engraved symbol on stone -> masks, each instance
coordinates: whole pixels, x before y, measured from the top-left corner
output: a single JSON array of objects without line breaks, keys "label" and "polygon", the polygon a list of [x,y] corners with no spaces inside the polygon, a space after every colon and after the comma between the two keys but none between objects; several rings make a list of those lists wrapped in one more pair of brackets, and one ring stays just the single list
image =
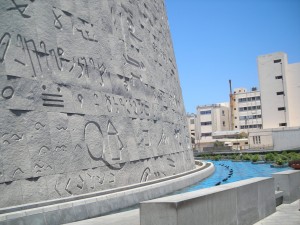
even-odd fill
[{"label": "engraved symbol on stone", "polygon": [[103,76],[106,72],[107,69],[106,68],[104,65],[105,64],[101,64],[101,66],[99,66],[100,65],[98,62],[98,66],[99,74],[101,80],[100,83],[101,86],[104,86]]},{"label": "engraved symbol on stone", "polygon": [[89,186],[91,187],[89,188],[94,189],[96,188],[96,183],[100,184],[101,186],[103,183],[105,178],[105,174],[103,173],[102,173],[99,175],[95,175],[95,176],[88,173],[86,174],[89,176],[92,183],[93,184]]},{"label": "engraved symbol on stone", "polygon": [[169,158],[167,158],[168,164],[170,167],[177,167],[175,165],[175,161],[173,159]]},{"label": "engraved symbol on stone", "polygon": [[[26,52],[25,54],[25,47],[22,36],[19,34],[17,36],[17,41],[16,46],[20,48],[21,48],[22,52],[25,56]],[[14,61],[22,65],[22,66],[26,66],[26,63],[23,62],[18,59],[15,58]]]},{"label": "engraved symbol on stone", "polygon": [[164,132],[163,130],[159,143],[158,142],[158,146],[163,145],[165,145],[169,143],[169,139],[168,138]]},{"label": "engraved symbol on stone", "polygon": [[120,139],[117,129],[114,126],[111,121],[108,121],[107,131],[108,135],[108,145],[110,152],[112,160],[121,160],[121,151],[123,150],[124,146],[121,140]]},{"label": "engraved symbol on stone", "polygon": [[60,131],[63,130],[67,130],[67,127],[62,126],[60,127],[56,127],[56,129]]},{"label": "engraved symbol on stone", "polygon": [[97,107],[101,107],[100,106],[99,102],[97,102],[98,100],[98,96],[95,92],[94,94],[94,98],[96,99],[95,102],[96,100],[95,104],[95,108],[97,105]]},{"label": "engraved symbol on stone", "polygon": [[64,145],[60,145],[62,146],[56,146],[55,150],[58,151],[66,151],[66,148],[68,148]]},{"label": "engraved symbol on stone", "polygon": [[77,98],[81,105],[81,109],[82,108],[83,102],[83,97],[80,93],[79,95],[78,93]]},{"label": "engraved symbol on stone", "polygon": [[[42,94],[43,106],[52,107],[64,107],[64,104],[63,95],[59,94],[43,93]],[[46,86],[44,85],[42,86],[43,90],[46,90]],[[60,92],[60,88],[58,86],[58,92]]]},{"label": "engraved symbol on stone", "polygon": [[[9,144],[11,143],[7,140],[9,139],[5,139],[3,142],[3,144]],[[6,138],[4,137],[8,135],[8,133],[4,133],[2,136],[2,138]]]},{"label": "engraved symbol on stone", "polygon": [[79,189],[83,189],[84,183],[84,181],[82,177],[80,176],[82,175],[79,175],[80,181],[81,179],[81,184],[77,184],[77,186]]},{"label": "engraved symbol on stone", "polygon": [[13,134],[11,137],[12,140],[19,141],[23,139],[23,135],[19,136],[18,134]]},{"label": "engraved symbol on stone", "polygon": [[[73,195],[72,191],[70,185],[71,187],[71,184],[77,181],[77,179],[73,179],[69,178],[65,187],[65,191],[67,192],[71,195]],[[80,180],[78,183],[75,183],[77,188],[81,190],[83,189],[84,185],[84,179],[80,176],[82,175],[78,175],[78,176]]]},{"label": "engraved symbol on stone", "polygon": [[107,179],[109,183],[114,183],[115,181],[115,173],[114,175],[111,171],[107,176],[108,178]]},{"label": "engraved symbol on stone", "polygon": [[58,180],[56,180],[55,189],[55,190],[59,195],[60,197],[61,195],[61,194],[58,189]]},{"label": "engraved symbol on stone", "polygon": [[90,157],[95,160],[98,160],[103,158],[103,147],[104,149],[103,142],[103,135],[100,127],[99,124],[93,121],[89,121],[85,126],[84,133],[85,141]]},{"label": "engraved symbol on stone", "polygon": [[[58,29],[62,29],[62,24],[60,20],[59,20],[62,16],[63,15],[59,15],[57,16],[54,10],[54,9],[52,11],[55,18],[54,22],[54,26]],[[52,7],[54,8],[56,7]]]},{"label": "engraved symbol on stone", "polygon": [[2,96],[4,99],[8,99],[12,98],[12,97],[14,93],[14,89],[10,86],[5,87],[2,91]]},{"label": "engraved symbol on stone", "polygon": [[[35,53],[36,58],[39,66],[40,71],[42,72],[42,69],[39,57],[40,52],[37,49],[35,43],[33,39],[25,40],[27,39],[24,38],[23,37],[24,41],[26,48],[31,64],[34,74],[32,77],[36,77],[37,76],[37,72],[35,68],[33,58],[31,54],[31,52]],[[29,48],[28,43],[31,43],[32,44],[32,48],[33,49]]]},{"label": "engraved symbol on stone", "polygon": [[150,146],[150,145],[149,130],[144,130],[142,131],[143,137],[142,142],[143,142],[145,146]]},{"label": "engraved symbol on stone", "polygon": [[[24,13],[28,6],[28,4],[18,4],[17,5],[16,0],[11,0],[14,5],[14,7],[11,7],[7,9],[7,11],[14,10],[18,10],[20,14],[21,14],[23,18],[28,18],[32,17]],[[35,0],[31,0],[32,3]]]},{"label": "engraved symbol on stone", "polygon": [[74,151],[80,150],[78,149],[82,150],[82,148],[80,144],[77,144],[74,149],[76,150]]},{"label": "engraved symbol on stone", "polygon": [[110,99],[110,96],[105,94],[107,108],[108,110],[108,112],[112,112],[112,103]]},{"label": "engraved symbol on stone", "polygon": [[54,94],[42,93],[43,106],[52,107],[64,107],[64,100],[62,99],[63,95],[58,94]]},{"label": "engraved symbol on stone", "polygon": [[38,164],[35,164],[34,168],[36,169],[36,173],[41,173],[42,171],[42,169],[47,170],[48,169],[53,170],[53,169],[50,165],[44,166],[46,165],[42,165],[42,166]]},{"label": "engraved symbol on stone", "polygon": [[14,171],[13,176],[14,178],[17,174],[24,173],[22,169],[20,168],[18,168]]},{"label": "engraved symbol on stone", "polygon": [[35,125],[35,129],[38,130],[39,130],[45,127],[46,125],[39,122],[38,121]]},{"label": "engraved symbol on stone", "polygon": [[142,176],[141,177],[140,183],[148,181],[148,177],[151,175],[150,170],[150,169],[148,166],[143,172]]},{"label": "engraved symbol on stone", "polygon": [[46,45],[42,40],[40,43],[40,47],[44,49],[44,53],[43,51],[46,60],[47,68],[50,69],[48,59],[49,53],[47,52]]},{"label": "engraved symbol on stone", "polygon": [[3,63],[5,58],[6,53],[9,47],[11,36],[10,34],[6,32],[1,38],[0,41],[0,63]]},{"label": "engraved symbol on stone", "polygon": [[81,33],[83,39],[90,41],[97,42],[99,41],[97,39],[96,41],[95,35],[93,31],[93,27],[94,25],[81,18],[78,17],[76,21],[77,21],[76,25],[74,25],[74,28],[80,33]]},{"label": "engraved symbol on stone", "polygon": [[39,151],[39,155],[47,153],[47,152],[51,150],[46,146],[42,146]]}]

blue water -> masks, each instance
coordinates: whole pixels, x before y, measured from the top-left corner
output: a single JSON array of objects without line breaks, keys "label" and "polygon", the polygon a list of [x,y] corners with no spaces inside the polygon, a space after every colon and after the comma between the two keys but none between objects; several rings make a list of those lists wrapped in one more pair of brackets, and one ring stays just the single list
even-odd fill
[{"label": "blue water", "polygon": [[205,179],[200,182],[193,185],[180,190],[171,194],[178,194],[198,190],[204,188],[212,187],[218,184],[224,184],[242,180],[251,178],[256,177],[271,177],[273,172],[274,173],[292,169],[290,167],[282,168],[271,168],[269,164],[253,164],[250,162],[243,162],[221,161],[213,161],[207,160],[215,165],[215,172],[209,177]]}]

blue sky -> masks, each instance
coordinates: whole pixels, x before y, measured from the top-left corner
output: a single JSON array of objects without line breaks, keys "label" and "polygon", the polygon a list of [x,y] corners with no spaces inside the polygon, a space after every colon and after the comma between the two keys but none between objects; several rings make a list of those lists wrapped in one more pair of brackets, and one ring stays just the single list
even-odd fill
[{"label": "blue sky", "polygon": [[229,88],[228,79],[232,80],[233,88],[242,87],[249,89],[253,87],[259,87],[256,59],[257,56],[281,51],[287,53],[289,63],[300,62],[300,0],[165,0],[168,17],[183,95],[185,106],[187,112],[195,112],[197,105],[210,104],[229,101]]}]

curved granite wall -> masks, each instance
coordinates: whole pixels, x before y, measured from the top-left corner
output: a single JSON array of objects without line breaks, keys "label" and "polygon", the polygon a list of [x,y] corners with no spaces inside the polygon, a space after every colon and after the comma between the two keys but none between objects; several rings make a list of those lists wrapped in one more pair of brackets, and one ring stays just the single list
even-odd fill
[{"label": "curved granite wall", "polygon": [[77,0],[73,1],[55,0],[7,0],[0,3],[0,200],[0,207],[4,207],[45,200],[67,197],[156,179],[194,169],[194,160],[190,149],[183,102],[165,9],[163,0],[148,1],[144,0]]}]

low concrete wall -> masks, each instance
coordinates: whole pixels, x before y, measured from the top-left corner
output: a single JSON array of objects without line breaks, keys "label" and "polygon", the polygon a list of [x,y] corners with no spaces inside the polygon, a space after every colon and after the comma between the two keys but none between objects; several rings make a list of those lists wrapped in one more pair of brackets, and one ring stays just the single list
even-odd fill
[{"label": "low concrete wall", "polygon": [[218,225],[223,224],[250,225],[268,216],[276,211],[274,182],[273,178],[253,178],[246,180],[236,182],[192,192],[143,202],[140,205],[140,213],[141,225],[199,225]]},{"label": "low concrete wall", "polygon": [[[77,196],[71,199],[67,197],[64,202],[60,202],[55,204],[51,201],[28,205],[24,205],[13,208],[1,209],[0,216],[0,225],[20,224],[31,225],[52,225],[68,223],[91,218],[103,215],[109,212],[131,206],[143,201],[159,197],[193,184],[211,175],[215,169],[213,163],[203,163],[201,166],[194,170],[168,177],[156,180],[134,185],[124,187],[113,190],[109,193],[106,192],[108,191],[98,192],[96,196],[94,192],[92,196],[84,196],[87,197],[79,200]],[[196,164],[200,165],[198,161]]]},{"label": "low concrete wall", "polygon": [[290,203],[295,201],[300,198],[300,171],[294,170],[288,170],[281,172],[272,174],[273,179],[274,177],[275,189],[278,191],[283,191],[283,203]]}]

